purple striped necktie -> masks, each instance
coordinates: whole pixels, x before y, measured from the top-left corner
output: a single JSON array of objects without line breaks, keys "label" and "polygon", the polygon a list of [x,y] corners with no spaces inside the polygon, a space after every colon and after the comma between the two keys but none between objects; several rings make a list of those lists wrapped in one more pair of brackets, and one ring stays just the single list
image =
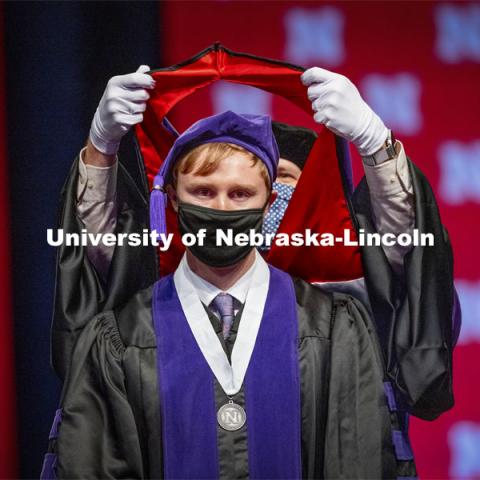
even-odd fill
[{"label": "purple striped necktie", "polygon": [[212,303],[215,307],[220,315],[222,323],[222,328],[224,340],[229,337],[234,317],[233,298],[230,294],[224,293],[219,293],[214,299]]}]

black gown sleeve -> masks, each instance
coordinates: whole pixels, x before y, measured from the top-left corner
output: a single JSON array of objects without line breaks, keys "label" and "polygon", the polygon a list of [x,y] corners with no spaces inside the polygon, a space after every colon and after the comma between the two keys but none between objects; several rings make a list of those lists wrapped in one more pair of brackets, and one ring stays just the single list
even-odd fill
[{"label": "black gown sleeve", "polygon": [[[155,248],[147,246],[136,247],[124,245],[115,249],[106,283],[102,280],[87,256],[85,247],[61,245],[57,251],[55,293],[51,335],[51,358],[53,367],[59,377],[64,380],[70,362],[73,346],[79,333],[85,325],[87,319],[91,319],[99,312],[111,309],[125,302],[137,291],[153,283],[157,277],[157,262]],[[118,215],[115,233],[142,232],[144,228],[148,228],[148,206],[146,193],[139,188],[123,165],[119,162],[117,181],[117,193]],[[61,192],[58,226],[67,233],[79,233],[86,227],[76,213],[76,198],[78,175],[78,156],[73,164],[67,180]]]},{"label": "black gown sleeve", "polygon": [[385,377],[385,370],[381,352],[373,323],[364,306],[358,301],[347,295],[335,293],[333,297],[333,306],[330,339],[331,344],[327,418],[325,438],[325,451],[324,478],[396,478],[399,474],[411,473],[415,474],[414,465],[410,463],[408,472],[399,470],[392,443],[392,425],[391,416],[386,404],[383,381]]},{"label": "black gown sleeve", "polygon": [[128,399],[122,362],[125,349],[118,330],[113,312],[105,312],[98,315],[88,323],[79,336],[72,355],[72,365],[68,372],[62,393],[62,398],[50,435],[49,448],[41,478],[97,479],[102,478],[144,478],[141,448],[133,411]]},{"label": "black gown sleeve", "polygon": [[[404,271],[398,276],[393,272],[381,247],[370,246],[361,248],[366,285],[389,377],[401,394],[407,410],[420,418],[432,420],[453,406],[452,373],[452,353],[454,340],[452,332],[452,312],[455,300],[453,281],[453,256],[447,232],[442,224],[434,195],[426,178],[414,164],[408,159],[415,197],[415,227],[420,233],[432,233],[434,238],[434,246],[416,246],[404,257]],[[354,194],[353,201],[357,226],[367,232],[374,232],[368,187],[364,177]]]}]

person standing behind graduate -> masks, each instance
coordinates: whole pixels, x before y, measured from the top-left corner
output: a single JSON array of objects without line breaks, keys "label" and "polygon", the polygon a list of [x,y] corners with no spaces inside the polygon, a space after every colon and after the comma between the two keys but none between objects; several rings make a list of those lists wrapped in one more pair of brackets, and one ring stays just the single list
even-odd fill
[{"label": "person standing behind graduate", "polygon": [[[281,122],[272,121],[272,130],[278,145],[280,157],[279,161],[277,178],[273,185],[273,189],[277,195],[274,201],[270,206],[264,221],[262,231],[263,235],[276,233],[282,220],[292,196],[310,152],[318,135],[311,129],[289,125]],[[265,252],[270,249],[265,246],[260,249]]]}]

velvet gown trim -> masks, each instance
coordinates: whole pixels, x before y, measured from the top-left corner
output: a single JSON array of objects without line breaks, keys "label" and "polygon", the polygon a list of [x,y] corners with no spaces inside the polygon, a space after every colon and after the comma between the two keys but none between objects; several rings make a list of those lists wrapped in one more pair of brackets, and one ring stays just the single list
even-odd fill
[{"label": "velvet gown trim", "polygon": [[[300,397],[299,362],[297,349],[298,327],[295,294],[290,276],[270,266],[271,278],[264,314],[245,380],[248,446],[249,478],[301,478],[300,427]],[[217,443],[214,377],[194,338],[181,308],[172,277],[168,276],[155,283],[153,301],[153,314],[157,345],[158,381],[161,407],[165,478],[219,478],[219,463]]]}]

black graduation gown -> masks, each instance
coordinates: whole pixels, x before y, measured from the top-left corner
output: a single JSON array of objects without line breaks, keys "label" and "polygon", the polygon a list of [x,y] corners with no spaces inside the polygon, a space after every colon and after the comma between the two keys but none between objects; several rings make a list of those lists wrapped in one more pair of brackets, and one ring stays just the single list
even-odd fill
[{"label": "black graduation gown", "polygon": [[[347,295],[327,293],[300,280],[295,280],[298,324],[298,356],[300,364],[301,406],[301,443],[303,478],[384,478],[411,477],[415,475],[414,462],[397,460],[392,440],[392,431],[401,429],[396,413],[384,393],[385,369],[381,351],[371,318],[361,303]],[[139,292],[122,308],[101,313],[89,321],[78,338],[62,394],[62,421],[52,429],[49,451],[55,456],[57,478],[162,478],[162,441],[156,358],[156,342],[151,313],[152,286]],[[218,444],[221,478],[246,478],[248,462],[245,445],[248,428],[248,410],[247,426],[237,432],[227,432],[218,427]],[[217,384],[216,402],[218,407],[226,402]],[[244,402],[241,391],[234,399],[239,403]]]},{"label": "black graduation gown", "polygon": [[[402,395],[404,406],[409,413],[426,420],[433,420],[453,406],[454,402],[452,377],[453,373],[452,360],[454,346],[460,330],[460,314],[453,315],[454,308],[459,309],[454,288],[453,255],[448,233],[442,223],[434,194],[428,180],[411,160],[407,158],[415,197],[415,227],[421,233],[433,233],[435,246],[415,246],[404,256],[404,272],[399,276],[393,272],[381,247],[362,247],[362,258],[364,275],[377,332],[383,351],[389,377]],[[374,232],[368,187],[364,176],[354,193],[353,204],[357,226],[368,232]]]},{"label": "black graduation gown", "polygon": [[[157,279],[158,265],[155,248],[142,246],[134,247],[125,245],[115,250],[106,281],[101,278],[87,257],[84,246],[62,246],[57,249],[55,294],[51,332],[51,363],[58,376],[63,381],[69,366],[72,350],[78,335],[89,320],[100,311],[111,309],[126,302],[133,294],[150,285]],[[120,163],[118,168],[117,187],[118,218],[115,233],[128,232],[141,232],[147,226],[148,204],[146,197],[142,192],[146,188],[139,188],[126,168]],[[58,215],[58,228],[70,233],[79,233],[86,227],[76,212],[76,198],[78,179],[78,156],[74,161],[67,180],[61,191]]]},{"label": "black graduation gown", "polygon": [[[416,228],[422,233],[433,233],[436,242],[433,247],[415,247],[406,255],[403,275],[395,276],[381,247],[366,247],[361,250],[366,283],[375,325],[386,365],[388,378],[401,395],[405,410],[421,418],[431,420],[453,406],[452,373],[452,312],[454,299],[453,280],[453,259],[448,235],[441,222],[436,201],[428,181],[416,166],[408,159],[415,197]],[[158,266],[155,249],[150,247],[124,247],[115,249],[107,281],[103,282],[87,258],[85,248],[64,246],[58,248],[56,286],[52,330],[52,364],[59,377],[64,380],[70,364],[72,350],[78,335],[94,315],[124,303],[136,292],[152,284],[157,278]],[[117,200],[119,205],[116,232],[139,232],[148,227],[148,192],[143,170],[139,188],[120,162],[118,171]],[[68,232],[80,232],[84,225],[76,214],[76,190],[78,174],[78,158],[62,191],[59,227]],[[368,188],[365,177],[358,186],[350,203],[352,215],[357,227],[374,233]]]}]

